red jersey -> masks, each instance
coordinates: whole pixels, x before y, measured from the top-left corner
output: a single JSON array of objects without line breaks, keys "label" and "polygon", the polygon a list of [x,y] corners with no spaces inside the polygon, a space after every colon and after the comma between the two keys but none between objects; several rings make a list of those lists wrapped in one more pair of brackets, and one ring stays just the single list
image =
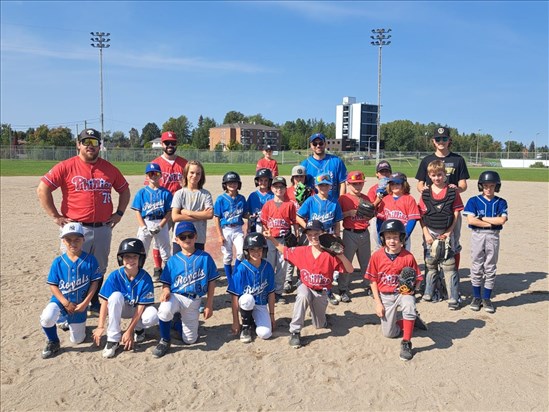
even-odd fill
[{"label": "red jersey", "polygon": [[312,246],[303,246],[292,248],[284,247],[284,259],[288,261],[297,268],[299,268],[300,278],[303,284],[314,290],[331,289],[334,271],[345,273],[346,269],[341,261],[327,252],[321,252],[319,256],[315,259],[312,252]]},{"label": "red jersey", "polygon": [[[183,175],[183,171],[187,163],[187,160],[177,155],[176,158],[173,162],[167,159],[162,156],[159,156],[151,162],[159,165],[162,172],[162,177],[159,184],[169,190],[173,194],[182,187],[181,184],[181,180]],[[148,185],[148,181],[146,179],[145,185]]]},{"label": "red jersey", "polygon": [[[456,189],[455,194],[455,198],[452,205],[452,211],[460,211],[464,210],[464,206],[460,194]],[[437,194],[431,189],[431,195],[434,200],[440,200],[446,198],[448,186],[447,186]],[[423,202],[423,198],[420,198],[419,207],[420,214],[423,216],[427,210],[425,203]]]},{"label": "red jersey", "polygon": [[285,200],[292,201],[296,209],[297,210],[298,210],[300,206],[296,199],[295,194],[295,186],[291,186],[287,188],[285,195]]},{"label": "red jersey", "polygon": [[87,223],[98,222],[105,223],[111,216],[113,212],[111,193],[112,189],[119,193],[125,191],[128,187],[128,183],[119,170],[112,164],[100,157],[93,163],[87,163],[78,156],[75,156],[57,164],[40,179],[53,190],[61,187],[62,193],[61,214],[74,221]]},{"label": "red jersey", "polygon": [[286,201],[277,203],[273,198],[265,203],[261,210],[261,215],[262,226],[270,229],[272,236],[279,237],[291,232],[291,227],[296,224],[296,209],[294,204],[290,201]]},{"label": "red jersey", "polygon": [[395,199],[392,195],[386,195],[378,206],[378,210],[377,219],[384,220],[395,219],[401,221],[405,226],[409,220],[420,220],[420,215],[418,206],[414,198],[410,194],[406,195],[402,195]]},{"label": "red jersey", "polygon": [[273,177],[279,176],[278,175],[278,165],[276,160],[272,159],[269,160],[264,157],[259,160],[256,167],[256,171],[260,169],[265,168],[270,169],[272,172]]},{"label": "red jersey", "polygon": [[413,255],[408,251],[403,248],[393,261],[391,260],[385,251],[385,248],[381,248],[372,254],[372,255],[365,273],[364,278],[377,283],[379,292],[384,293],[394,293],[398,287],[398,278],[400,273],[404,267],[411,267],[416,271],[417,277],[416,285],[424,278],[420,271]]},{"label": "red jersey", "polygon": [[370,187],[367,194],[369,199],[371,199],[372,202],[375,201],[375,200],[377,196],[376,192],[378,188],[378,184],[376,182],[376,184]]},{"label": "red jersey", "polygon": [[[367,229],[369,226],[369,220],[365,218],[346,216],[343,220],[343,225],[344,229],[363,230]],[[347,193],[340,196],[338,201],[341,207],[343,213],[344,213],[350,210],[356,210],[360,199],[356,196]],[[367,195],[360,193],[359,195],[363,200],[371,202],[371,201]]]}]

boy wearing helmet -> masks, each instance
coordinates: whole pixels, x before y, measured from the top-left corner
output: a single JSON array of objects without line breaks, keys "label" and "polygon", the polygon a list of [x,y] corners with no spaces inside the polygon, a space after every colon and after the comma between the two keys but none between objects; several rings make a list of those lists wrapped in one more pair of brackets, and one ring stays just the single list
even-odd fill
[{"label": "boy wearing helmet", "polygon": [[267,252],[267,243],[265,237],[259,233],[249,233],[244,240],[244,259],[235,271],[231,281],[228,286],[227,292],[232,295],[232,312],[233,316],[232,331],[234,335],[238,334],[240,326],[238,313],[240,309],[242,320],[242,329],[240,333],[240,341],[249,344],[252,340],[251,331],[254,325],[257,336],[262,339],[270,339],[275,323],[275,298],[274,294],[275,290],[274,271],[271,265],[265,259]]},{"label": "boy wearing helmet", "polygon": [[[467,218],[468,226],[472,230],[471,249],[471,269],[470,274],[473,291],[473,298],[469,308],[474,311],[479,311],[482,305],[487,313],[494,313],[495,309],[491,301],[491,295],[494,287],[499,250],[499,242],[500,232],[508,219],[508,206],[506,200],[495,195],[501,189],[501,180],[499,174],[494,171],[483,171],[479,177],[477,188],[481,194],[468,199],[463,214]],[[482,285],[484,289],[481,294]]]},{"label": "boy wearing helmet", "polygon": [[222,181],[222,188],[226,192],[217,197],[214,206],[214,214],[213,221],[218,234],[222,252],[225,274],[229,282],[233,269],[232,265],[233,253],[233,245],[236,250],[236,254],[235,269],[242,259],[242,251],[244,236],[243,227],[245,218],[249,217],[249,210],[245,197],[238,193],[242,186],[240,176],[235,172],[231,171],[224,174]]},{"label": "boy wearing helmet", "polygon": [[[136,342],[139,343],[145,341],[144,329],[158,324],[157,310],[154,306],[154,288],[152,278],[143,268],[146,257],[146,253],[143,242],[136,238],[129,238],[122,241],[118,250],[117,257],[120,268],[112,272],[104,283],[99,293],[101,304],[97,328],[93,331],[93,339],[96,345],[100,345],[101,338],[105,330],[106,317],[108,313],[107,342],[102,354],[104,358],[113,358],[118,347],[122,344],[125,350],[131,350]],[[131,318],[129,326],[123,334],[121,328],[121,318]]]},{"label": "boy wearing helmet", "polygon": [[257,190],[250,194],[247,200],[248,209],[250,214],[248,221],[248,232],[255,232],[262,233],[261,220],[261,210],[266,203],[275,196],[271,190],[271,186],[273,179],[272,170],[265,168],[256,171],[254,182]]},{"label": "boy wearing helmet", "polygon": [[[404,244],[406,236],[406,230],[404,224],[398,220],[387,220],[381,225],[380,234],[382,247],[372,254],[367,268],[364,277],[369,280],[375,302],[376,315],[381,319],[381,328],[383,336],[390,338],[396,338],[402,333],[403,339],[401,343],[400,359],[407,361],[413,358],[411,338],[416,320],[421,323],[421,329],[426,328],[417,315],[415,298],[413,291],[409,294],[403,294],[398,291],[399,281],[399,275],[404,268],[411,268],[417,273],[416,284],[423,280],[414,256],[404,248]],[[397,320],[397,310],[400,306],[402,313],[402,319]]]}]

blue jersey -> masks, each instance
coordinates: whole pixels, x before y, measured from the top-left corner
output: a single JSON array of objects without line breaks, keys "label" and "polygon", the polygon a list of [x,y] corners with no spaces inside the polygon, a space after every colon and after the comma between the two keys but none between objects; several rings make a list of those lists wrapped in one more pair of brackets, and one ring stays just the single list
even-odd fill
[{"label": "blue jersey", "polygon": [[219,217],[221,227],[229,225],[237,225],[241,226],[245,223],[243,219],[249,212],[246,200],[243,196],[239,194],[234,198],[233,198],[225,192],[217,198],[214,205],[214,216]]},{"label": "blue jersey", "polygon": [[266,202],[274,198],[274,194],[270,190],[265,193],[261,193],[258,189],[250,194],[247,200],[248,209],[250,214],[257,215],[259,219],[261,215],[261,210]]},{"label": "blue jersey", "polygon": [[260,305],[264,305],[268,304],[268,295],[275,292],[274,270],[270,264],[263,258],[258,269],[246,260],[243,260],[232,275],[232,279],[228,286],[227,292],[239,296],[245,293],[253,294],[255,300],[255,304]]},{"label": "blue jersey", "polygon": [[196,250],[191,256],[187,256],[180,252],[170,258],[162,272],[160,279],[161,283],[169,286],[172,293],[196,295],[201,296],[207,294],[209,282],[218,278],[219,276],[215,262],[206,251]]},{"label": "blue jersey", "polygon": [[315,220],[319,220],[323,225],[326,232],[333,232],[333,228],[335,224],[343,219],[343,215],[341,207],[338,202],[327,199],[328,200],[323,200],[316,194],[306,199],[302,206],[297,210],[297,215],[306,221]]},{"label": "blue jersey", "polygon": [[[75,262],[71,261],[68,256],[64,254],[55,258],[51,266],[47,279],[47,284],[57,286],[65,298],[74,303],[79,304],[84,300],[90,288],[91,282],[96,281],[102,278],[102,274],[99,270],[99,266],[96,258],[92,255],[82,251],[80,255]],[[86,321],[86,312],[80,312],[69,316],[71,323],[80,323]],[[60,308],[63,314],[66,314],[64,307],[55,296],[52,296],[51,301],[57,304]]]},{"label": "blue jersey", "polygon": [[127,303],[132,306],[141,305],[149,305],[154,303],[154,285],[151,277],[144,269],[140,269],[135,277],[131,282],[128,278],[123,267],[121,267],[111,273],[103,284],[99,293],[100,297],[106,300],[115,292],[119,292],[123,295],[125,303]]},{"label": "blue jersey", "polygon": [[315,177],[321,174],[329,173],[333,184],[329,197],[332,201],[337,202],[340,190],[340,184],[346,181],[347,175],[347,170],[343,161],[336,156],[327,153],[322,160],[318,160],[311,156],[302,161],[301,165],[305,167],[307,172],[306,185],[313,188],[315,187],[314,181]]},{"label": "blue jersey", "polygon": [[[488,200],[481,194],[473,197],[468,200],[463,213],[464,216],[471,215],[477,217],[493,217],[508,216],[508,206],[506,200],[497,196],[495,196],[492,200]],[[503,226],[501,225],[493,225],[491,229],[494,230],[502,230]],[[474,226],[468,225],[469,228],[475,228]]]},{"label": "blue jersey", "polygon": [[171,209],[171,204],[174,196],[164,187],[160,187],[156,190],[147,186],[140,189],[135,196],[131,206],[132,209],[141,212],[141,216],[152,220],[155,219],[162,219]]}]

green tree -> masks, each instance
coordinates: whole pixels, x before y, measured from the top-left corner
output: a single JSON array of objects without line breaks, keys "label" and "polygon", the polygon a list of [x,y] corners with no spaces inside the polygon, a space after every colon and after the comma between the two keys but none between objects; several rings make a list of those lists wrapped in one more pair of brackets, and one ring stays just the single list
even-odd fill
[{"label": "green tree", "polygon": [[66,127],[58,127],[48,131],[47,142],[49,145],[58,146],[70,146],[75,144],[75,140],[73,138],[72,133],[70,129]]},{"label": "green tree", "polygon": [[47,125],[41,125],[30,135],[28,135],[27,142],[31,145],[47,145],[48,143],[48,135],[49,129]]},{"label": "green tree", "polygon": [[129,132],[129,141],[130,147],[142,147],[142,143],[138,130],[134,128],[131,128]]},{"label": "green tree", "polygon": [[129,147],[130,145],[129,139],[127,139],[123,131],[116,131],[112,133],[112,140],[114,147]]},{"label": "green tree", "polygon": [[271,127],[275,127],[275,126],[274,122],[264,118],[260,113],[250,116],[248,116],[247,121],[248,123],[268,126]]},{"label": "green tree", "polygon": [[245,115],[240,112],[234,111],[229,111],[225,116],[224,121],[223,119],[223,124],[229,124],[241,122],[247,122],[247,119]]},{"label": "green tree", "polygon": [[142,130],[142,132],[141,136],[143,144],[147,143],[157,138],[161,138],[161,132],[157,125],[152,122],[148,122]]},{"label": "green tree", "polygon": [[385,143],[385,150],[390,151],[411,151],[415,149],[416,138],[416,134],[414,126],[412,122],[408,120],[399,120],[384,125],[381,129],[381,138]]},{"label": "green tree", "polygon": [[11,125],[9,124],[2,123],[1,126],[1,132],[0,145],[5,146],[11,145],[13,142],[12,136]]},{"label": "green tree", "polygon": [[208,117],[204,118],[200,115],[198,123],[199,126],[193,130],[192,135],[192,144],[195,148],[200,149],[209,149],[209,129],[217,126],[215,120]]},{"label": "green tree", "polygon": [[163,125],[161,130],[164,132],[168,131],[172,131],[176,134],[179,144],[189,144],[191,139],[191,134],[192,124],[188,120],[186,116],[182,115],[177,118],[170,117]]}]

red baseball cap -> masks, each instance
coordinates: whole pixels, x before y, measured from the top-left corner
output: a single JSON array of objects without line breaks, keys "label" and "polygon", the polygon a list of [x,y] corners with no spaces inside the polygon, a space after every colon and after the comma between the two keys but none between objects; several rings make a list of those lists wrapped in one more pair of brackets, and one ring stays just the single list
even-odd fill
[{"label": "red baseball cap", "polygon": [[363,172],[359,171],[352,171],[348,173],[347,178],[347,182],[350,183],[361,183],[365,182],[365,177]]},{"label": "red baseball cap", "polygon": [[167,131],[161,134],[161,142],[170,141],[176,141],[177,143],[177,138],[176,134],[172,131]]}]

